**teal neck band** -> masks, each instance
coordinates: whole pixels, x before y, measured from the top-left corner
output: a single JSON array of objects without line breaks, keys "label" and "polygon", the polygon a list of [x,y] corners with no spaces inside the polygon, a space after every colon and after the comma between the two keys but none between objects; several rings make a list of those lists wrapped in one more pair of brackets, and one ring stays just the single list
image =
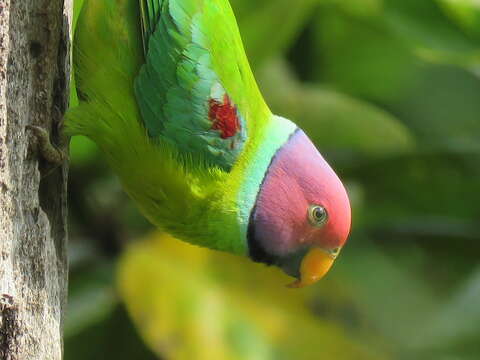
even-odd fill
[{"label": "teal neck band", "polygon": [[275,116],[269,123],[265,131],[268,135],[260,146],[254,159],[250,162],[245,174],[245,180],[241,186],[238,194],[237,201],[239,208],[238,217],[238,221],[241,239],[240,243],[243,244],[243,252],[248,253],[247,234],[250,217],[251,212],[255,205],[260,188],[270,164],[277,151],[287,142],[289,138],[296,130],[297,126],[289,120],[281,117]]}]

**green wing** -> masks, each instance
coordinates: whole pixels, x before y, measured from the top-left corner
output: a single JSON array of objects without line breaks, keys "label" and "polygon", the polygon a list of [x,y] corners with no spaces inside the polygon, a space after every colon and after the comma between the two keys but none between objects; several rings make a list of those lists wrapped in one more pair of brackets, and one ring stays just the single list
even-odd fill
[{"label": "green wing", "polygon": [[135,93],[145,127],[152,138],[159,137],[172,143],[183,153],[193,157],[199,156],[211,163],[227,170],[231,168],[242,151],[248,137],[256,134],[255,122],[261,123],[269,117],[269,111],[260,94],[248,64],[233,13],[226,0],[140,0],[141,24],[146,61],[135,80]]}]

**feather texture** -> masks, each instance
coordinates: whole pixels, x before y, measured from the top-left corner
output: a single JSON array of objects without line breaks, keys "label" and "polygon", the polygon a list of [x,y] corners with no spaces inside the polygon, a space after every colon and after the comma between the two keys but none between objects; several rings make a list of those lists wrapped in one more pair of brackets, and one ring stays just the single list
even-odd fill
[{"label": "feather texture", "polygon": [[[247,61],[233,13],[227,0],[141,0],[85,0],[77,26],[74,43],[74,68],[81,102],[79,107],[69,110],[66,117],[66,131],[71,135],[85,135],[95,141],[105,154],[109,163],[120,178],[125,189],[151,222],[181,239],[200,245],[239,254],[248,253],[246,237],[249,216],[266,171],[277,149],[283,145],[295,128],[291,122],[273,117],[260,94]],[[230,117],[225,94],[241,116],[242,128],[238,135],[239,145],[231,149],[231,138],[223,139],[221,127],[212,122],[211,115]]]},{"label": "feather texture", "polygon": [[[221,78],[214,67],[210,29],[205,22],[205,17],[216,9],[215,1],[183,0],[140,0],[140,9],[151,9],[151,11],[142,11],[142,24],[150,24],[143,27],[143,37],[146,50],[146,62],[135,82],[135,88],[138,102],[146,128],[152,137],[161,137],[177,146],[181,152],[190,154],[194,157],[202,157],[212,164],[229,171],[241,152],[247,137],[247,128],[242,110],[236,106],[237,94],[234,98],[226,90],[224,84],[229,82],[227,78]],[[242,57],[234,57],[230,63],[222,60],[222,68],[230,68],[229,75],[241,72],[242,67],[249,71],[248,63],[241,63]],[[227,15],[226,11],[216,13],[218,23],[223,24],[233,21]],[[231,44],[239,43],[235,37],[239,33],[227,32],[224,41]],[[225,48],[223,52],[231,52],[230,48]],[[157,22],[152,27],[152,20]],[[244,97],[246,93],[239,93]]]}]

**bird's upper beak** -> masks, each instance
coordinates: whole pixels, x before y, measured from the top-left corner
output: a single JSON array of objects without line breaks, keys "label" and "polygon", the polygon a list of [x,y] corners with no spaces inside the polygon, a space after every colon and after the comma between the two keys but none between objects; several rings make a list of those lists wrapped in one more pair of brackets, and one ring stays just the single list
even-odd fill
[{"label": "bird's upper beak", "polygon": [[329,270],[333,264],[336,257],[337,256],[329,252],[318,247],[314,247],[309,250],[303,259],[301,263],[300,270],[300,278],[287,286],[294,288],[299,288],[307,286],[312,284],[320,280]]}]

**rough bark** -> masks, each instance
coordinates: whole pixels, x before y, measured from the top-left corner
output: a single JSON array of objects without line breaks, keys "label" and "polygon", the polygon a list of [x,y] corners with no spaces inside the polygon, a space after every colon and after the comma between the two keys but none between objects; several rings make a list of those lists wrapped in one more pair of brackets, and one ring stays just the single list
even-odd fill
[{"label": "rough bark", "polygon": [[69,50],[72,0],[0,0],[0,360],[41,359],[61,359],[63,351],[62,332],[67,289],[66,226],[66,192],[67,164],[56,168],[42,160],[35,148],[35,139],[25,127],[29,124],[41,126],[52,132],[54,142],[58,140],[58,124],[67,106],[70,63]]}]

